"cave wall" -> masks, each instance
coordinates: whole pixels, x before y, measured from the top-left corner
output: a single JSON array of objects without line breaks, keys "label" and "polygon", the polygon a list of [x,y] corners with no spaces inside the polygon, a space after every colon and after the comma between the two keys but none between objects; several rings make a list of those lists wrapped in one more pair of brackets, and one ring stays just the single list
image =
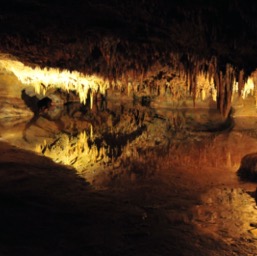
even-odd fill
[{"label": "cave wall", "polygon": [[[121,1],[75,1],[72,5],[67,1],[23,1],[11,0],[2,5],[0,13],[0,51],[14,56],[24,64],[32,67],[51,68],[58,68],[62,70],[77,71],[84,74],[100,76],[103,80],[108,82],[108,87],[112,90],[117,88],[129,94],[144,90],[148,91],[152,95],[164,95],[169,84],[172,79],[180,79],[182,88],[171,96],[176,102],[176,95],[185,90],[189,93],[194,105],[199,96],[200,87],[196,77],[202,74],[214,81],[214,86],[217,91],[217,107],[225,118],[230,112],[233,87],[233,83],[237,80],[239,88],[238,92],[239,97],[247,79],[257,66],[256,44],[257,24],[255,17],[256,5],[254,1],[248,1],[246,5],[237,0],[219,1],[175,1],[157,0]],[[139,90],[134,89],[139,86]]]}]

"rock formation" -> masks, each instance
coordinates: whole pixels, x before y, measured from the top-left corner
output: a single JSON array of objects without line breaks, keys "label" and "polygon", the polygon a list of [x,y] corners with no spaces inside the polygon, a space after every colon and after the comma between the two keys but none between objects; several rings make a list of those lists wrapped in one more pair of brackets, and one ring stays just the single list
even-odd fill
[{"label": "rock formation", "polygon": [[[117,88],[121,91],[138,93],[146,91],[152,95],[164,95],[168,91],[172,92],[170,97],[175,100],[181,96],[181,90],[191,97],[194,106],[197,98],[201,94],[206,94],[199,83],[198,76],[202,73],[209,81],[213,80],[213,86],[217,91],[217,107],[225,118],[230,112],[234,82],[238,82],[238,93],[240,97],[247,79],[255,69],[257,65],[256,40],[257,23],[254,17],[256,6],[255,1],[249,1],[247,6],[236,0],[207,2],[203,1],[167,1],[163,0],[137,1],[76,1],[72,4],[67,1],[21,1],[13,0],[5,3],[1,6],[0,19],[0,52],[10,54],[26,65],[33,68],[38,67],[42,69],[57,68],[61,70],[81,73],[87,76],[94,76],[101,77],[105,88]],[[180,86],[175,82],[180,79]]]}]

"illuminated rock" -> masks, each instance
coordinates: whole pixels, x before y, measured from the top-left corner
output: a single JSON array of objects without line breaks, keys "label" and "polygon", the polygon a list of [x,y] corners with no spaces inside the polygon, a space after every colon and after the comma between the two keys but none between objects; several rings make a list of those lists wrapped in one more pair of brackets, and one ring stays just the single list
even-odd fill
[{"label": "illuminated rock", "polygon": [[93,104],[93,93],[99,91],[103,94],[108,87],[108,83],[100,77],[93,76],[89,75],[85,75],[79,72],[75,71],[62,70],[57,68],[40,68],[38,65],[34,68],[25,65],[21,62],[8,55],[0,54],[0,68],[8,72],[12,72],[19,80],[23,85],[34,86],[36,94],[41,94],[45,95],[47,91],[54,88],[57,89],[61,89],[68,92],[71,91],[75,91],[79,96],[80,102],[85,103],[88,96],[88,92],[90,89],[91,109]]}]

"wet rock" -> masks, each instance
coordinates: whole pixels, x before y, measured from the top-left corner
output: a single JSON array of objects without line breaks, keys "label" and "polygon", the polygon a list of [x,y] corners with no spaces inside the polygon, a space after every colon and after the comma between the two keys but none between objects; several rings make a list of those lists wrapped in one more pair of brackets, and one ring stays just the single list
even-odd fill
[{"label": "wet rock", "polygon": [[257,181],[257,153],[251,153],[253,154],[248,154],[246,155],[242,158],[240,167],[238,171],[237,172],[238,175],[241,179],[253,181]]}]

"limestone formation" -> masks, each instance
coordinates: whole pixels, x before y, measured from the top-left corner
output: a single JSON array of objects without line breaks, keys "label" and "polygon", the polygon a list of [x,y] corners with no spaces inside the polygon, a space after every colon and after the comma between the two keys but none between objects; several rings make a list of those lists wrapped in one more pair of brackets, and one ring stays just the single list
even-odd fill
[{"label": "limestone formation", "polygon": [[[256,39],[257,24],[253,15],[249,15],[244,7],[239,1],[229,0],[220,5],[210,2],[199,1],[194,4],[189,1],[175,1],[175,4],[165,0],[133,1],[126,0],[121,2],[115,1],[80,1],[71,6],[67,1],[62,2],[57,1],[31,1],[27,3],[25,12],[17,12],[19,8],[13,9],[11,3],[4,3],[0,19],[0,53],[11,55],[22,63],[38,71],[56,69],[72,74],[77,72],[89,77],[101,77],[100,81],[86,81],[82,82],[69,80],[70,86],[59,77],[63,87],[69,90],[72,85],[79,92],[80,100],[85,102],[87,97],[89,88],[93,90],[90,97],[99,90],[104,91],[109,88],[117,88],[128,95],[149,93],[153,96],[169,96],[174,102],[190,96],[193,106],[197,106],[196,100],[200,97],[205,98],[212,86],[216,91],[217,107],[225,118],[230,114],[233,86],[238,83],[238,95],[241,97],[244,84],[257,66]],[[49,88],[55,86],[46,76],[44,81],[31,81],[38,90],[44,93]],[[199,82],[199,74],[203,74],[210,83],[207,92]],[[247,10],[255,10],[255,3],[250,2]],[[176,84],[175,80],[180,80],[180,85]],[[23,5],[17,0],[17,6]]]}]

